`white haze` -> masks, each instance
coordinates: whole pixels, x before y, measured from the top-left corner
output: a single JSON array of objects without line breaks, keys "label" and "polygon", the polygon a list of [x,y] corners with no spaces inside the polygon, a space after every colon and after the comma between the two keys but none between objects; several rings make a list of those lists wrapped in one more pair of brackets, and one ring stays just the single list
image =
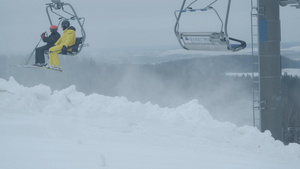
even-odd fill
[{"label": "white haze", "polygon": [[192,169],[206,168],[219,169],[298,169],[300,164],[300,147],[297,143],[285,146],[279,141],[275,141],[268,131],[261,133],[256,128],[248,126],[238,127],[228,122],[224,123],[213,119],[208,111],[200,104],[196,100],[192,100],[187,103],[175,108],[163,108],[149,103],[131,102],[123,97],[109,97],[97,94],[87,95],[77,91],[74,85],[58,91],[44,85],[39,85],[32,87],[25,87],[19,84],[12,78],[5,80],[0,78],[0,150],[0,168],[7,169],[30,169],[34,168],[51,169],[80,169],[84,168],[93,169]]},{"label": "white haze", "polygon": [[[100,0],[85,0],[84,2],[80,0],[62,1],[72,4],[79,16],[84,16],[86,19],[85,27],[87,35],[86,42],[90,44],[90,47],[84,48],[81,54],[74,59],[91,57],[96,60],[102,62],[106,61],[116,63],[124,62],[133,63],[154,63],[191,57],[204,57],[223,54],[230,55],[234,53],[199,52],[187,51],[180,48],[176,39],[173,31],[175,20],[173,11],[180,8],[182,0]],[[17,0],[2,2],[0,13],[0,18],[1,24],[0,31],[5,33],[0,34],[0,54],[8,56],[15,55],[22,58],[16,60],[17,64],[22,63],[28,56],[40,38],[39,35],[44,31],[48,31],[49,23],[46,13],[46,3],[50,3],[50,0]],[[250,42],[250,1],[246,0],[233,0],[231,10],[228,30],[231,35]],[[213,114],[221,120],[233,122],[240,125],[245,124],[251,124],[251,100],[244,88],[240,89],[245,96],[245,100],[239,100],[239,106],[228,105],[222,102],[216,108],[219,113],[225,105],[228,110],[226,113]],[[297,10],[290,7],[281,8],[282,36],[283,41],[296,41],[295,36],[297,28],[288,25],[291,18],[296,18]],[[135,73],[129,72],[129,76],[125,74],[116,87],[115,95],[120,95],[124,94],[139,95],[139,92],[125,87],[133,85],[126,78]],[[205,102],[213,107],[215,99],[218,99],[220,94],[224,93],[222,88],[210,96],[205,96]],[[227,1],[221,0],[214,5],[223,17],[225,16],[226,5]],[[160,84],[159,78],[149,76],[149,80],[154,84]],[[246,55],[251,53],[249,49],[234,54],[241,54]],[[181,103],[189,98],[173,97],[179,100],[175,102]],[[200,5],[209,4],[210,0],[201,0]],[[179,94],[184,93],[187,87],[177,91]],[[218,24],[212,23],[211,28],[219,27]],[[72,84],[68,83],[60,86],[60,89]],[[29,77],[28,81],[35,82],[34,77]],[[231,117],[227,115],[229,113],[240,114]],[[69,79],[68,75],[58,75],[66,77],[60,79]],[[63,67],[72,62],[64,63],[62,60]],[[247,120],[241,120],[242,115]],[[144,55],[149,57],[140,59]],[[202,23],[194,23],[198,26]],[[294,32],[289,30],[295,28]],[[243,109],[246,104],[247,109]],[[137,79],[131,79],[133,82]],[[231,85],[227,88],[233,88]]]},{"label": "white haze", "polygon": [[[285,146],[280,142],[274,140],[269,132],[261,133],[252,126],[252,96],[245,86],[217,81],[220,87],[215,90],[207,82],[202,86],[205,92],[201,93],[193,89],[201,83],[188,83],[178,87],[176,80],[171,82],[152,72],[141,73],[142,68],[127,67],[123,70],[116,63],[157,63],[189,57],[204,57],[216,55],[221,53],[202,53],[181,50],[173,32],[175,20],[173,12],[181,6],[182,0],[76,0],[64,1],[72,4],[78,15],[86,18],[85,28],[87,35],[86,41],[91,46],[84,49],[78,56],[61,58],[61,63],[64,67],[65,73],[12,68],[7,65],[23,63],[40,39],[41,32],[48,31],[49,24],[45,10],[45,3],[51,2],[44,0],[16,0],[1,2],[0,23],[0,57],[5,56],[1,63],[6,64],[0,68],[1,73],[5,72],[6,77],[0,77],[0,138],[1,142],[0,168],[81,168],[223,168],[252,168],[277,169],[285,168],[296,169],[299,165],[299,146],[295,144]],[[232,36],[250,42],[250,0],[233,0],[229,26],[229,32]],[[291,18],[299,20],[296,9],[288,7],[282,8],[282,40],[289,42],[298,41],[297,25]],[[202,67],[203,71],[194,72],[190,76],[195,78],[199,74],[208,74],[216,68]],[[223,15],[227,0],[221,0],[215,5]],[[81,65],[90,57],[100,62],[91,61],[89,65]],[[239,54],[246,56],[251,52],[247,49]],[[204,80],[191,78],[191,82],[200,82]],[[140,83],[143,79],[148,84],[147,88]],[[166,76],[175,74],[165,69]],[[108,60],[111,65],[102,64],[104,59]],[[94,65],[99,63],[97,71],[93,72]],[[139,56],[149,56],[139,61]],[[205,0],[201,2],[207,4],[212,1]],[[179,63],[178,71],[184,66]],[[168,100],[172,106],[167,106]],[[233,53],[222,53],[226,55]],[[198,101],[193,99],[199,97]]]},{"label": "white haze", "polygon": [[[180,49],[173,32],[175,20],[173,12],[181,7],[182,0],[103,0],[87,0],[83,1],[79,0],[64,0],[63,2],[71,3],[76,10],[77,14],[86,18],[85,29],[86,27],[87,38],[86,42],[90,44],[89,50],[89,54],[95,56],[117,52],[119,53],[130,52],[142,49],[165,49],[170,47]],[[48,31],[49,23],[46,13],[46,8],[45,4],[51,2],[50,0],[15,0],[13,1],[5,1],[1,2],[0,18],[1,25],[0,30],[2,32],[0,36],[0,54],[29,54],[39,40],[39,36],[43,31]],[[230,36],[250,42],[250,0],[233,0],[231,10],[228,29]],[[299,34],[296,20],[299,20],[298,10],[290,7],[281,7],[282,38],[282,42],[298,41]],[[226,4],[227,0],[221,0],[214,5],[218,10],[223,18],[225,17]],[[219,29],[219,23],[212,23],[209,25],[205,24],[212,29]],[[212,0],[201,0],[199,4],[208,4]],[[194,22],[195,26],[198,24],[204,25],[201,23]]]}]

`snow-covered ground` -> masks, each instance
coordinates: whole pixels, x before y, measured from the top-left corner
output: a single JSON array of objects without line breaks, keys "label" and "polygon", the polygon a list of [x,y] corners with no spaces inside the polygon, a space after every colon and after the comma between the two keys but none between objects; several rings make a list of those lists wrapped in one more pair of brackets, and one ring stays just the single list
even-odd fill
[{"label": "snow-covered ground", "polygon": [[287,74],[287,75],[300,77],[300,69],[299,69],[285,68],[287,69],[282,69],[282,73],[283,75]]},{"label": "snow-covered ground", "polygon": [[[282,69],[282,75],[287,75],[297,77],[295,76],[300,77],[300,69],[286,68],[287,69]],[[237,73],[230,72],[226,73],[226,75],[231,76],[239,76],[237,77],[244,76],[252,76],[252,73]],[[255,73],[254,72],[254,76],[256,76],[259,74]]]},{"label": "snow-covered ground", "polygon": [[296,144],[285,146],[279,141],[274,141],[269,132],[261,133],[256,129],[250,126],[238,127],[230,123],[219,122],[213,119],[208,111],[195,100],[189,102],[176,108],[161,108],[150,103],[144,104],[129,101],[123,97],[110,97],[94,94],[88,96],[76,91],[76,87],[72,86],[60,91],[53,91],[48,87],[43,85],[27,88],[18,83],[11,77],[8,81],[0,78],[0,169],[97,169],[101,168],[120,169],[223,169],[298,169],[300,165],[300,146]]}]

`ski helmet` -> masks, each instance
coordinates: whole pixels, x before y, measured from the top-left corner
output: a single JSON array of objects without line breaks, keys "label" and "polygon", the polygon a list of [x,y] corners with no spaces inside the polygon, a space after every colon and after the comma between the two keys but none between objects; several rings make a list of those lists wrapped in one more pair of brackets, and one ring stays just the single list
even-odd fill
[{"label": "ski helmet", "polygon": [[58,28],[56,25],[51,25],[50,28],[50,32],[57,32]]},{"label": "ski helmet", "polygon": [[68,20],[64,20],[61,24],[61,25],[63,29],[64,30],[70,26],[70,22]]}]

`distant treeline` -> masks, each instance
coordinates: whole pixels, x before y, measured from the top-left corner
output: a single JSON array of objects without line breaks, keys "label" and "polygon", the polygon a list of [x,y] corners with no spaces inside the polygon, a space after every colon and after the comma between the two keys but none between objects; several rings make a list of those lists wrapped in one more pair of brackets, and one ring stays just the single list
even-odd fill
[{"label": "distant treeline", "polygon": [[283,113],[282,117],[283,121],[284,137],[286,143],[295,142],[296,142],[300,144],[300,78],[286,75],[285,74],[282,78],[282,97]]},{"label": "distant treeline", "polygon": [[[252,56],[229,56],[219,56],[200,58],[178,60],[156,64],[132,64],[128,63],[120,64],[111,64],[93,61],[93,59],[67,56],[60,56],[61,64],[65,72],[61,73],[48,70],[24,68],[18,68],[11,66],[20,63],[20,57],[10,57],[0,56],[1,60],[0,65],[0,78],[8,79],[11,75],[21,84],[25,86],[31,86],[42,84],[49,86],[54,90],[58,90],[63,89],[72,85],[76,85],[77,90],[87,94],[96,93],[109,96],[124,96],[132,101],[149,102],[165,107],[175,107],[185,103],[193,99],[199,100],[200,104],[204,105],[215,118],[222,121],[230,121],[239,125],[252,125],[252,79],[250,75],[240,76],[228,76],[224,73],[231,72],[252,72]],[[286,137],[286,140],[300,142],[300,138],[293,136],[288,131],[289,128],[299,128],[300,124],[300,82],[299,78],[286,75],[282,77],[282,97],[284,109],[283,120],[283,124]],[[282,68],[300,68],[300,62],[291,60],[282,56]]]}]

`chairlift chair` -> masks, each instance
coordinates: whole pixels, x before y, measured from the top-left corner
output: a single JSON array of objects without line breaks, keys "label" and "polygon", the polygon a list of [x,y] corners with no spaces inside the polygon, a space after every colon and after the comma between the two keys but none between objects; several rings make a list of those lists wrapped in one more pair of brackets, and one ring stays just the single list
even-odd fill
[{"label": "chairlift chair", "polygon": [[[68,49],[73,49],[70,51],[68,51],[67,55],[76,55],[80,53],[82,49],[85,45],[84,43],[86,38],[86,34],[84,28],[85,18],[83,17],[78,17],[78,16],[71,4],[67,3],[61,2],[61,0],[50,0],[53,2],[51,3],[47,3],[46,6],[46,10],[50,24],[53,25],[53,23],[50,15],[49,10],[54,14],[58,16],[60,20],[58,24],[57,23],[58,27],[64,19],[77,21],[81,31],[81,37],[76,37],[76,41],[75,44],[67,48]],[[64,7],[66,6],[69,7],[71,10],[71,12],[66,11]],[[60,13],[58,12],[59,10],[60,12]]]},{"label": "chairlift chair", "polygon": [[[186,0],[184,0],[180,10],[176,10],[174,13],[176,18],[176,21],[174,29],[175,34],[180,44],[184,49],[189,50],[193,50],[216,51],[224,51],[229,50],[235,52],[243,49],[246,47],[246,43],[244,41],[229,37],[227,31],[227,26],[230,8],[231,0],[228,0],[228,4],[226,18],[225,27],[222,20],[219,14],[216,9],[210,6],[219,0],[215,0],[204,8],[198,9],[194,9],[190,6],[198,0],[194,0],[193,2],[186,6]],[[209,10],[213,10],[217,16],[221,23],[221,27],[220,31],[214,32],[179,32],[179,22],[181,18],[182,13],[195,12],[205,12]]]}]

